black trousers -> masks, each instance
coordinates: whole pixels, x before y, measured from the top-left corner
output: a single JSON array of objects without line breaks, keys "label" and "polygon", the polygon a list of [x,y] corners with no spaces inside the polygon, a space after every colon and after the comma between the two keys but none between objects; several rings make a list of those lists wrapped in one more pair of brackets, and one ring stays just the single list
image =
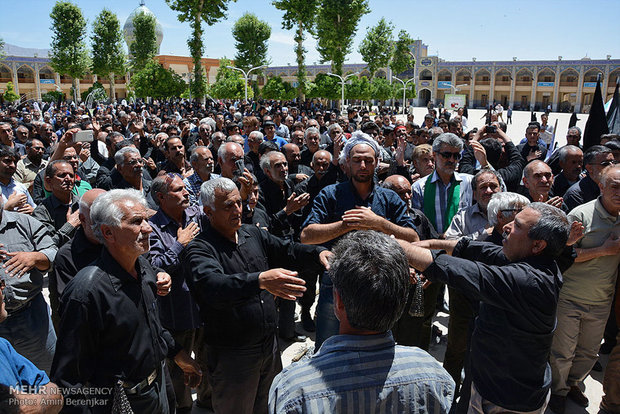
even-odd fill
[{"label": "black trousers", "polygon": [[260,346],[249,349],[207,346],[207,375],[213,391],[212,400],[214,412],[218,414],[263,414],[268,412],[268,404],[269,390],[274,378],[282,369],[282,364],[275,335]]},{"label": "black trousers", "polygon": [[403,313],[392,329],[393,336],[398,345],[415,346],[427,351],[429,350],[432,329],[432,322],[436,307],[437,297],[442,288],[443,284],[439,283],[431,283],[424,291],[424,317],[412,317],[408,312],[414,297],[416,285],[411,285],[408,300]]}]

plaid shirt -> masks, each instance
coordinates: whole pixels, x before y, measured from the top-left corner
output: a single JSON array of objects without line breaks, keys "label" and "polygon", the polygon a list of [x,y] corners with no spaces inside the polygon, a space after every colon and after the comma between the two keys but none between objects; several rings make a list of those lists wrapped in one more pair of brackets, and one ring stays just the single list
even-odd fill
[{"label": "plaid shirt", "polygon": [[[190,202],[191,205],[201,205],[200,198],[200,189],[203,181],[200,177],[196,171],[195,173],[188,177],[183,180],[188,191],[189,192]],[[219,175],[212,173],[209,178],[212,179],[219,178]]]}]

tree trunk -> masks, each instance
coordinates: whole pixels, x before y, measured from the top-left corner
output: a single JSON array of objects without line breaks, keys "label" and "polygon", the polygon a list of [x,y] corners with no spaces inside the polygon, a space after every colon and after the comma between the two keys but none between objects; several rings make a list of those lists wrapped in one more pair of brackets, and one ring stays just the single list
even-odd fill
[{"label": "tree trunk", "polygon": [[115,92],[115,74],[112,72],[109,77],[110,83],[110,98],[111,102],[115,102],[116,101]]},{"label": "tree trunk", "polygon": [[306,76],[304,59],[303,38],[303,26],[302,22],[298,22],[298,29],[295,38],[297,42],[296,51],[297,56],[298,72],[298,88],[298,98],[301,103],[305,99],[303,91]]}]

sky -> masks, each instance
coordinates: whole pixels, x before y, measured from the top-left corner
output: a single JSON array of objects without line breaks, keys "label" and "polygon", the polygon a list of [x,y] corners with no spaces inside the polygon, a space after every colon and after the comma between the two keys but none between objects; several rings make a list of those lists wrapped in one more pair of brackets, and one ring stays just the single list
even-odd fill
[{"label": "sky", "polygon": [[[370,13],[361,18],[353,44],[352,51],[347,57],[347,63],[362,63],[363,59],[357,50],[369,27],[374,26],[383,16],[395,26],[394,36],[403,28],[415,39],[421,39],[429,46],[428,53],[449,61],[470,61],[475,56],[478,61],[497,60],[554,60],[561,56],[565,61],[587,57],[604,60],[608,54],[614,59],[620,59],[620,26],[617,19],[620,14],[620,0],[521,0],[517,1],[457,0],[430,1],[398,0],[369,0]],[[272,30],[268,53],[271,65],[295,65],[293,33],[282,28],[281,23],[282,12],[278,10],[268,0],[240,0],[229,3],[227,18],[204,30],[205,58],[234,58],[236,50],[231,31],[235,21],[246,12],[251,12],[270,24]],[[1,0],[3,18],[0,27],[0,36],[7,43],[30,48],[49,48],[51,35],[49,14],[55,2],[51,0]],[[190,32],[189,24],[178,22],[176,13],[169,8],[164,0],[146,0],[146,5],[157,17],[163,28],[164,35],[160,54],[190,56],[186,42]],[[117,14],[122,26],[130,13],[139,5],[139,0],[75,0],[88,20],[88,36],[91,34],[93,21],[104,6]],[[314,38],[307,36],[304,45],[307,50],[306,64],[321,63]]]}]

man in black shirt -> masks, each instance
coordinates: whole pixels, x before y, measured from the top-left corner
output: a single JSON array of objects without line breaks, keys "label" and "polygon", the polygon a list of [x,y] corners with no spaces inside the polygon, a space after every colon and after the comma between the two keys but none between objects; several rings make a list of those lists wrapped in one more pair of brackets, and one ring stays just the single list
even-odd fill
[{"label": "man in black shirt", "polygon": [[[201,372],[198,366],[161,325],[156,304],[156,294],[167,294],[171,285],[170,276],[163,272],[157,273],[142,255],[149,250],[149,233],[153,230],[148,223],[148,211],[145,199],[136,190],[113,190],[96,198],[91,207],[91,219],[95,236],[104,246],[101,256],[93,265],[82,269],[67,286],[61,299],[61,318],[56,351],[52,368],[52,375],[58,385],[67,389],[66,403],[80,409],[78,404],[92,404],[95,400],[98,405],[90,407],[94,412],[110,412],[114,394],[126,394],[133,413],[169,413],[169,408],[164,377],[163,362],[165,357],[173,358],[185,373],[190,386],[195,386],[200,382]],[[103,390],[94,401],[87,392],[91,387]]]},{"label": "man in black shirt", "polygon": [[304,245],[278,238],[254,225],[241,225],[242,201],[236,186],[230,179],[218,178],[203,184],[201,191],[202,204],[210,222],[209,226],[186,247],[182,261],[191,292],[197,301],[205,326],[205,342],[207,346],[208,378],[213,388],[213,408],[216,413],[245,414],[255,412],[267,412],[268,394],[272,380],[282,367],[275,334],[277,318],[274,296],[287,300],[294,300],[305,292],[304,280],[297,277],[297,272],[286,269],[305,267],[327,267],[329,252],[320,247]]},{"label": "man in black shirt", "polygon": [[52,193],[47,197],[37,206],[33,212],[33,217],[45,225],[49,232],[56,246],[60,247],[71,238],[80,224],[78,216],[78,197],[72,194],[75,181],[75,176],[73,167],[67,161],[61,160],[56,160],[51,162],[46,166],[45,173],[45,182]]},{"label": "man in black shirt", "polygon": [[58,329],[60,320],[59,313],[59,300],[66,286],[74,277],[79,271],[96,260],[100,256],[102,248],[101,244],[94,235],[91,224],[90,217],[90,207],[95,199],[106,191],[101,189],[91,189],[85,193],[80,200],[79,205],[78,216],[80,224],[73,237],[66,243],[60,247],[54,261],[53,271],[49,273],[49,285],[50,303],[52,320],[56,329]]},{"label": "man in black shirt", "polygon": [[[479,315],[476,320],[471,345],[472,393],[468,412],[477,412],[500,411],[544,413],[548,400],[551,382],[551,371],[548,361],[556,320],[556,308],[562,281],[560,270],[555,260],[565,247],[569,236],[570,224],[562,210],[537,201],[527,206],[503,229],[508,235],[501,247],[464,238],[459,241],[422,241],[418,247],[401,241],[411,266],[422,272],[428,280],[446,283],[481,301]],[[444,249],[428,251],[421,247]],[[467,260],[474,256],[478,261]]]}]

